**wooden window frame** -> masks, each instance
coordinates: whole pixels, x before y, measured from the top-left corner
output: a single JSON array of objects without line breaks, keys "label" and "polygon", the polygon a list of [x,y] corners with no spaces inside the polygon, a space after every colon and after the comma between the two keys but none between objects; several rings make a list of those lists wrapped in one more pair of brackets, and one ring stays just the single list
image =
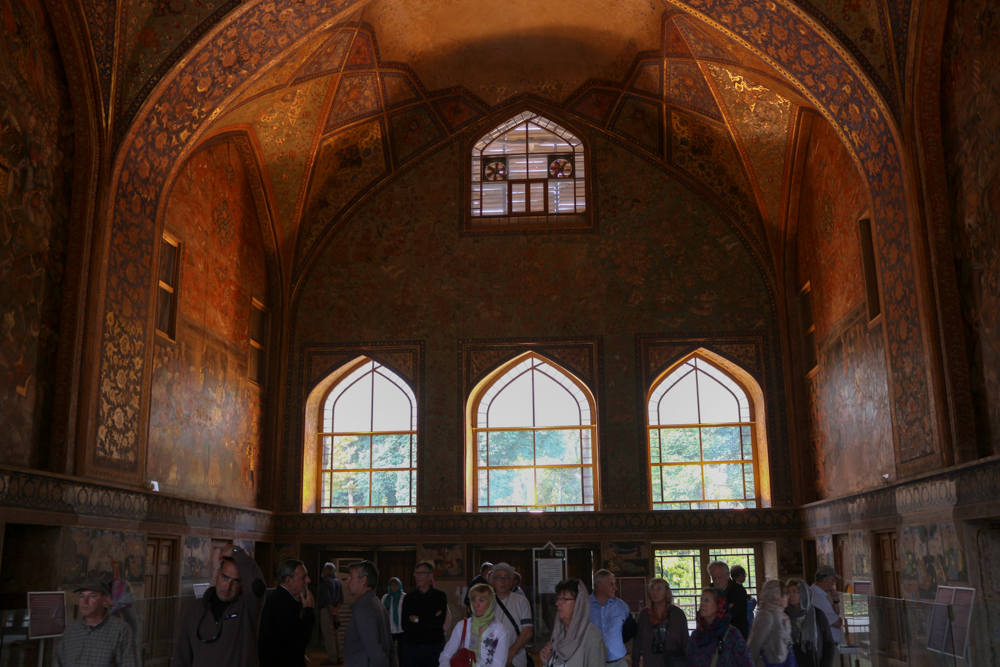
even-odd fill
[{"label": "wooden window frame", "polygon": [[[548,511],[597,511],[599,507],[598,444],[598,430],[596,401],[591,391],[575,374],[553,361],[534,352],[528,352],[509,361],[493,371],[487,381],[481,385],[471,398],[469,418],[470,447],[472,451],[472,511],[479,513],[537,512]],[[590,418],[589,425],[572,426],[484,427],[479,425],[480,405],[495,385],[506,377],[511,370],[528,360],[536,360],[555,369],[579,390],[587,402]],[[479,472],[502,469],[534,470],[537,486],[537,470],[542,469],[566,469],[587,467],[590,471],[591,502],[587,503],[585,495],[581,499],[582,503],[570,505],[541,504],[525,505],[479,505]],[[542,431],[565,430],[569,429],[589,432],[590,463],[583,463],[584,456],[581,450],[581,464],[545,464],[486,466],[480,466],[478,452],[478,437],[480,433],[521,431],[536,433]],[[581,476],[581,494],[585,494],[587,483]],[[534,371],[536,367],[533,363],[524,372]],[[535,446],[533,437],[533,454]]]},{"label": "wooden window frame", "polygon": [[[718,364],[698,353],[687,356],[661,373],[653,382],[647,392],[645,404],[646,418],[647,468],[650,497],[650,510],[655,511],[671,511],[697,509],[743,509],[739,508],[719,508],[718,503],[753,503],[753,509],[760,509],[764,504],[761,486],[760,459],[758,436],[757,408],[751,391],[737,378]],[[709,366],[732,382],[742,392],[748,408],[748,420],[737,422],[674,424],[650,424],[650,417],[654,397],[659,387],[679,369],[693,360],[697,360]],[[752,497],[746,495],[746,478],[744,473],[743,480],[744,498],[705,499],[705,467],[710,465],[731,464],[748,465],[752,466],[753,473],[754,493]],[[663,501],[655,501],[653,491],[655,470],[662,476],[664,468],[698,465],[701,473],[702,499]],[[742,437],[743,428],[749,429],[750,437],[751,458],[734,460],[704,460],[702,428],[734,427],[739,429]],[[653,462],[653,432],[668,429],[686,429],[698,429],[701,455],[698,461]],[[716,504],[715,507],[690,507],[697,504],[702,505]],[[706,373],[696,366],[691,372]],[[669,388],[660,396],[661,400],[670,392]],[[697,405],[700,405],[700,396],[696,396]]]},{"label": "wooden window frame", "polygon": [[[172,341],[176,341],[176,331],[179,294],[179,280],[183,246],[179,238],[165,231],[161,234],[161,245],[159,249],[157,260],[157,287],[155,304],[154,325],[156,333]],[[174,264],[171,271],[172,285],[162,280],[162,268],[160,264],[162,260],[163,243],[175,247]],[[161,300],[164,294],[169,294],[170,301],[167,330],[160,328],[159,316],[161,309]]]},{"label": "wooden window frame", "polygon": [[[255,298],[251,298],[251,307],[248,342],[248,378],[252,383],[265,388],[267,379],[267,346],[270,324],[270,313],[263,303]],[[262,340],[258,341],[254,337],[254,331],[253,320],[255,312],[259,312],[263,322],[261,336]],[[259,358],[256,364],[257,374],[252,373],[255,367],[253,359],[256,350]]]},{"label": "wooden window frame", "polygon": [[[415,513],[417,509],[418,464],[417,453],[420,444],[417,421],[418,411],[416,393],[405,379],[397,373],[377,360],[364,356],[343,368],[338,377],[322,396],[318,406],[316,441],[318,469],[316,480],[316,511],[321,514],[392,513]],[[383,368],[409,389],[413,401],[411,419],[412,430],[407,431],[329,432],[324,430],[325,423],[324,414],[327,402],[332,394],[345,382],[349,381],[355,372],[365,366],[373,363],[377,365],[371,372]],[[410,436],[410,466],[406,468],[349,468],[341,469],[324,467],[324,439],[348,435],[399,435],[405,434]],[[411,503],[407,505],[388,506],[358,505],[348,507],[325,504],[325,497],[323,493],[323,482],[327,476],[339,472],[369,473],[369,501],[371,497],[372,475],[378,472],[398,472],[406,470],[411,473]],[[372,408],[374,414],[374,402]]]}]

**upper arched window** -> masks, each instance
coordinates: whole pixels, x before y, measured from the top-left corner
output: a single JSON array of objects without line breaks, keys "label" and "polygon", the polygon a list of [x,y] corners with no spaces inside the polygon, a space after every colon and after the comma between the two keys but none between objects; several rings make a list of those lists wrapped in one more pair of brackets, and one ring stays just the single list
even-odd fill
[{"label": "upper arched window", "polygon": [[695,355],[665,374],[651,387],[648,403],[648,433],[653,509],[692,509],[755,508],[758,504],[755,409],[744,388],[727,373],[701,356]]},{"label": "upper arched window", "polygon": [[504,122],[481,137],[471,151],[471,226],[478,228],[497,228],[551,226],[580,226],[586,223],[587,200],[585,148],[581,140],[561,126],[533,112],[525,111]]},{"label": "upper arched window", "polygon": [[591,394],[581,382],[551,362],[529,353],[500,368],[471,400],[472,436],[476,509],[481,512],[514,511],[575,511],[595,509],[595,407]]},{"label": "upper arched window", "polygon": [[416,507],[417,469],[417,408],[415,396],[408,384],[388,368],[373,360],[365,359],[345,374],[331,389],[322,403],[318,433],[320,453],[319,508],[321,512],[414,512]]}]

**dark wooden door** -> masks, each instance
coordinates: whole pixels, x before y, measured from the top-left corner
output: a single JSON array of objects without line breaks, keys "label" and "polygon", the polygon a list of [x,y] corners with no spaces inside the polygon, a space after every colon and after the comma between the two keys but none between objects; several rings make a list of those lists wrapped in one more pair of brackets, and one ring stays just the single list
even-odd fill
[{"label": "dark wooden door", "polygon": [[139,611],[142,624],[143,640],[143,663],[150,666],[164,665],[168,663],[177,631],[177,620],[180,609],[178,595],[179,540],[174,537],[166,537],[149,535],[146,541],[146,568],[144,578],[144,592],[145,598]]},{"label": "dark wooden door", "polygon": [[877,533],[878,543],[878,555],[876,589],[878,597],[870,610],[876,635],[877,658],[882,658],[879,662],[894,667],[902,667],[909,664],[908,647],[908,635],[905,612],[905,604],[901,597],[901,585],[898,552],[898,537],[896,531]]}]

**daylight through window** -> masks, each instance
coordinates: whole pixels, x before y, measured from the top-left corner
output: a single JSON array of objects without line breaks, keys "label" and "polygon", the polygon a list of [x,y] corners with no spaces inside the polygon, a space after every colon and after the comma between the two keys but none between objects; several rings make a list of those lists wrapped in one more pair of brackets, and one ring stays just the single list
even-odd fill
[{"label": "daylight through window", "polygon": [[332,388],[321,408],[319,442],[321,455],[320,512],[414,512],[416,504],[417,418],[416,399],[408,384],[389,369],[374,361],[366,359]]},{"label": "daylight through window", "polygon": [[473,218],[490,218],[473,224],[520,225],[582,222],[586,206],[585,153],[583,143],[569,131],[537,114],[526,111],[510,119],[482,137],[473,147],[471,165],[471,214]]},{"label": "daylight through window", "polygon": [[474,421],[476,505],[479,512],[516,511],[574,511],[595,509],[594,442],[595,438],[594,407],[592,399],[582,384],[546,360],[531,354],[517,360],[497,373],[494,380],[477,396],[472,415]]},{"label": "daylight through window", "polygon": [[753,411],[745,390],[727,374],[700,356],[693,356],[660,379],[652,388],[648,404],[648,435],[653,509],[757,508],[757,481]]}]

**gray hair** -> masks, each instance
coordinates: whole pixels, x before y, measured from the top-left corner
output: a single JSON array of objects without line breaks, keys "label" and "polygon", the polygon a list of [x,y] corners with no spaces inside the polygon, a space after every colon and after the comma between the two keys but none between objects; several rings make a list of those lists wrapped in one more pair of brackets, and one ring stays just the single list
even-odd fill
[{"label": "gray hair", "polygon": [[601,569],[596,572],[594,576],[594,581],[595,585],[598,583],[602,583],[609,578],[614,577],[613,573],[606,569]]},{"label": "gray hair", "polygon": [[726,569],[725,570],[727,575],[730,573],[730,569],[728,563],[724,561],[720,560],[715,560],[710,563],[707,568],[707,571],[711,577],[711,569],[714,567],[718,567],[720,566]]},{"label": "gray hair", "polygon": [[328,562],[324,564],[322,572],[323,576],[328,576],[335,575],[337,571],[336,565],[332,562]]},{"label": "gray hair", "polygon": [[296,559],[287,559],[279,565],[277,572],[278,584],[284,584],[289,579],[293,579],[299,566],[306,567],[303,561]]},{"label": "gray hair", "polygon": [[352,573],[356,572],[359,579],[364,577],[366,587],[373,589],[377,588],[379,580],[379,573],[374,563],[367,560],[352,563],[348,568]]}]

